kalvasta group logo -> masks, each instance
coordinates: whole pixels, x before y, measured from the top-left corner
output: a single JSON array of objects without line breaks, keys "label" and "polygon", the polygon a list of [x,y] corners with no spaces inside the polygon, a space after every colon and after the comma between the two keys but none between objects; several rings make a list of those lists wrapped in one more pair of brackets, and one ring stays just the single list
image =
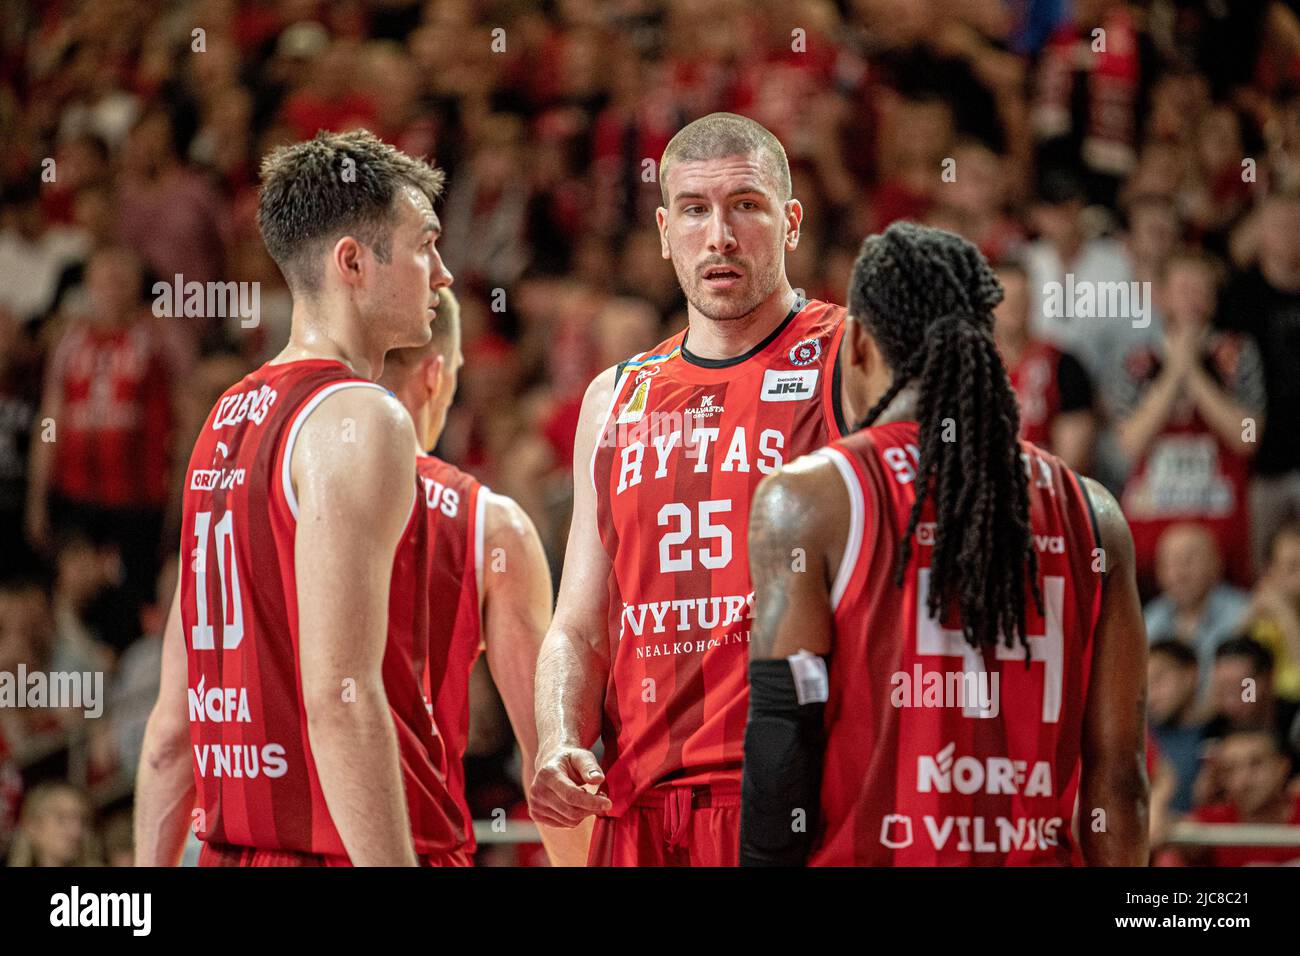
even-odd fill
[{"label": "kalvasta group logo", "polygon": [[791,363],[797,366],[805,366],[813,364],[821,358],[822,352],[821,338],[812,338],[800,341],[790,350],[789,357]]}]

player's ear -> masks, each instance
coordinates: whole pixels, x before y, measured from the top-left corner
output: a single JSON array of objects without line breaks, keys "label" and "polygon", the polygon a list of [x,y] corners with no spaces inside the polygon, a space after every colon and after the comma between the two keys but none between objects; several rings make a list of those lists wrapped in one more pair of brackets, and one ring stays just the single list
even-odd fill
[{"label": "player's ear", "polygon": [[343,236],[336,243],[332,249],[331,254],[330,267],[339,274],[345,283],[349,285],[356,285],[360,278],[364,253],[362,245],[352,236]]},{"label": "player's ear", "polygon": [[850,318],[846,322],[846,334],[848,349],[848,358],[851,366],[868,374],[880,359],[879,351],[873,338],[861,321]]},{"label": "player's ear", "polygon": [[424,379],[427,390],[431,396],[437,395],[442,388],[445,360],[443,355],[438,354],[425,360]]},{"label": "player's ear", "polygon": [[797,247],[799,239],[803,212],[802,207],[797,199],[789,199],[784,204],[784,209],[786,221],[785,250],[792,253]]},{"label": "player's ear", "polygon": [[671,253],[666,234],[667,208],[663,207],[659,207],[656,211],[656,221],[658,226],[661,243],[661,257],[667,260],[671,260]]}]

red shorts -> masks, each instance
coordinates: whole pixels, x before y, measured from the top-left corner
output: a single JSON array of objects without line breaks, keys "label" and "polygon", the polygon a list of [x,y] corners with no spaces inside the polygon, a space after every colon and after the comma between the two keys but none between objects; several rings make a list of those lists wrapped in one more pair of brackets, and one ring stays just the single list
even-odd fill
[{"label": "red shorts", "polygon": [[711,786],[682,786],[664,785],[647,790],[621,817],[596,817],[588,859],[588,866],[736,867],[739,861],[740,801],[740,784],[716,784]]},{"label": "red shorts", "polygon": [[[347,857],[282,850],[273,850],[204,842],[198,863],[201,867],[348,867],[352,865]],[[448,853],[419,857],[419,865],[425,867],[443,867],[472,866],[472,860],[462,847]]]}]

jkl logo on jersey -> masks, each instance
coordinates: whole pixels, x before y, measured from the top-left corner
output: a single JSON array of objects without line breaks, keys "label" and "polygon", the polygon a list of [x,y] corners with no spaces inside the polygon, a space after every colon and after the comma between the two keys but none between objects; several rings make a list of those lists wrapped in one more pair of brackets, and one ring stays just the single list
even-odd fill
[{"label": "jkl logo on jersey", "polygon": [[787,371],[768,369],[764,375],[764,381],[760,397],[763,402],[781,402],[802,401],[813,397],[820,370],[814,369]]}]

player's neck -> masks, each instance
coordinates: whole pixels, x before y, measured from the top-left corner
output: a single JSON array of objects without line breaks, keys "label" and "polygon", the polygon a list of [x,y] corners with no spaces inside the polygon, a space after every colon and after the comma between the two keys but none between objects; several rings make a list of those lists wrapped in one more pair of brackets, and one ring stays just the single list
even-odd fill
[{"label": "player's neck", "polygon": [[902,389],[882,412],[873,424],[880,425],[902,421],[917,421],[917,409],[918,399],[916,387],[911,384]]},{"label": "player's neck", "polygon": [[706,359],[728,359],[743,355],[766,338],[789,314],[798,296],[785,278],[774,292],[745,316],[726,320],[716,320],[703,315],[691,304],[688,308],[688,330],[686,345],[692,355]]},{"label": "player's neck", "polygon": [[382,373],[384,349],[375,347],[365,339],[359,324],[355,323],[352,330],[338,328],[345,323],[329,323],[317,312],[295,300],[288,344],[269,364],[277,364],[307,360],[335,360],[347,365],[356,375],[373,381]]}]

